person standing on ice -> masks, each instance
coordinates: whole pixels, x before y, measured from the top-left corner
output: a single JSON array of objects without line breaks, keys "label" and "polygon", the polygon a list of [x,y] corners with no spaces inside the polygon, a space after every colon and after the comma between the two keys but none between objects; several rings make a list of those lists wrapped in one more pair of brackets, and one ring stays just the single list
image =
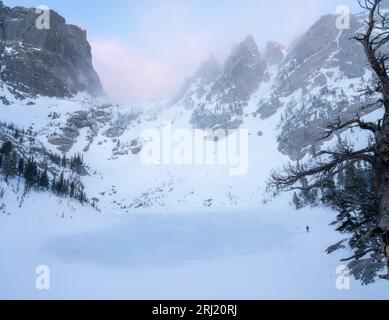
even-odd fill
[{"label": "person standing on ice", "polygon": [[306,227],[307,233],[310,233],[310,227],[308,226]]}]

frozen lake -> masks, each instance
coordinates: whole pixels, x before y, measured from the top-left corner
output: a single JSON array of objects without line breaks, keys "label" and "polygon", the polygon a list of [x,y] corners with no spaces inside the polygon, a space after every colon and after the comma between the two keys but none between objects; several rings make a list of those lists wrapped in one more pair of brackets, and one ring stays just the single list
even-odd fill
[{"label": "frozen lake", "polygon": [[257,215],[243,215],[229,214],[209,215],[200,214],[196,215],[146,215],[126,216],[122,224],[88,233],[75,235],[51,240],[47,246],[48,254],[66,263],[88,263],[116,268],[128,268],[151,267],[172,266],[190,262],[207,260],[230,255],[244,255],[275,250],[287,246],[288,242],[296,233],[280,224],[270,222]]},{"label": "frozen lake", "polygon": [[[339,236],[328,228],[329,214],[307,212],[298,213],[214,214],[156,214],[117,216],[111,219],[102,216],[100,222],[92,227],[83,221],[69,221],[58,224],[34,222],[26,216],[22,219],[6,218],[0,226],[0,298],[51,299],[222,299],[333,299],[382,298],[389,297],[387,283],[381,283],[365,288],[352,280],[351,290],[339,291],[335,285],[339,260],[345,254],[328,256],[323,251]],[[49,266],[51,287],[49,291],[38,291],[35,287],[35,270],[38,265]],[[313,231],[308,234],[305,229],[307,222]]]}]

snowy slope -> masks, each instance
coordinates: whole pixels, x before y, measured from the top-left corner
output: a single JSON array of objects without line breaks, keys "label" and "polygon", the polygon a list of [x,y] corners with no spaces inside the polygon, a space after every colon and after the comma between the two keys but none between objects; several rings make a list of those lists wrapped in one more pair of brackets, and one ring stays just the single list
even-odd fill
[{"label": "snowy slope", "polygon": [[[98,199],[98,206],[103,211],[130,213],[141,210],[178,212],[190,210],[194,211],[209,208],[219,211],[253,209],[262,203],[266,185],[265,181],[268,177],[271,169],[282,164],[288,158],[277,151],[277,126],[279,119],[279,113],[265,120],[260,120],[248,114],[240,128],[249,130],[249,153],[247,174],[240,176],[230,176],[231,165],[164,165],[156,166],[143,164],[139,155],[131,153],[131,141],[138,140],[144,130],[156,128],[162,129],[166,123],[172,123],[172,130],[183,129],[193,132],[190,122],[190,113],[179,105],[161,109],[161,103],[136,106],[106,106],[104,101],[91,101],[86,97],[81,95],[72,99],[66,100],[39,98],[34,101],[34,105],[24,102],[15,101],[12,105],[2,107],[2,121],[13,122],[19,127],[31,129],[38,134],[37,138],[51,151],[61,152],[61,145],[53,144],[53,135],[58,136],[76,112],[89,112],[90,108],[98,108],[103,105],[109,121],[98,123],[96,130],[91,130],[90,126],[80,127],[79,133],[67,154],[83,153],[85,161],[90,168],[90,175],[83,180],[89,197]],[[129,114],[137,114],[136,118],[116,135],[112,136],[106,133],[117,126],[115,118],[122,118]],[[263,94],[269,84],[264,84],[247,107],[254,109],[256,104],[256,96]],[[139,203],[145,203],[140,209]]]}]

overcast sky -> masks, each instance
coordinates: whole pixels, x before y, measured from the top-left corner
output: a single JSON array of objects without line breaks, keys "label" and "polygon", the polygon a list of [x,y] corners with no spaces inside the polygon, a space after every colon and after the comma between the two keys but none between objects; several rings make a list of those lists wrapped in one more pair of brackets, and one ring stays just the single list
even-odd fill
[{"label": "overcast sky", "polygon": [[269,39],[286,45],[312,25],[321,15],[329,13],[335,14],[337,6],[348,5],[353,12],[360,11],[356,0],[239,0],[111,0],[40,0],[4,0],[5,4],[11,6],[20,5],[30,7],[45,5],[58,12],[66,18],[68,23],[79,25],[88,31],[88,37],[93,49],[94,65],[100,76],[107,93],[118,102],[130,103],[154,99],[169,98],[177,92],[185,78],[193,74],[200,63],[212,54],[222,63],[232,46],[250,34],[254,35],[259,47],[263,47]]}]

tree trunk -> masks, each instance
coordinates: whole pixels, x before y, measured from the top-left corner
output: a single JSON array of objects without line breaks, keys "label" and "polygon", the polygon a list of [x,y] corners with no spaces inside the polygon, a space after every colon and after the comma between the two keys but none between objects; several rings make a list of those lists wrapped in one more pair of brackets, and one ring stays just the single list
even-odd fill
[{"label": "tree trunk", "polygon": [[379,227],[384,231],[389,231],[389,101],[388,103],[388,107],[384,106],[386,111],[383,119],[381,128],[377,131],[375,139],[376,139],[376,166],[375,170],[376,178],[377,197],[379,209]]},{"label": "tree trunk", "polygon": [[376,154],[376,169],[375,167],[376,183],[378,212],[378,226],[382,231],[384,250],[385,256],[387,260],[388,270],[389,275],[389,258],[388,254],[389,246],[389,113],[386,112],[383,120],[381,129],[376,134],[376,143],[377,147]]}]

